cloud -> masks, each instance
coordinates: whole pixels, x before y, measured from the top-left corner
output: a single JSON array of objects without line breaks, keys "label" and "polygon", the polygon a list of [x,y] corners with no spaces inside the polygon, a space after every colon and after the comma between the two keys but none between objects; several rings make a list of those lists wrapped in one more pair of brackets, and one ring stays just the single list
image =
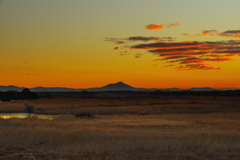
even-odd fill
[{"label": "cloud", "polygon": [[182,36],[191,36],[189,34],[185,33],[183,33]]},{"label": "cloud", "polygon": [[161,24],[158,25],[153,23],[148,25],[144,28],[147,30],[159,30],[164,28],[165,27]]},{"label": "cloud", "polygon": [[123,44],[124,44],[124,41],[119,41],[115,43],[116,45]]},{"label": "cloud", "polygon": [[119,55],[119,56],[127,58],[125,57],[128,56],[130,54],[126,51],[121,51]]},{"label": "cloud", "polygon": [[139,44],[128,47],[131,49],[146,50],[149,52],[159,57],[153,61],[162,61],[166,63],[166,67],[174,67],[177,71],[188,70],[218,70],[222,68],[218,67],[215,67],[208,63],[217,62],[231,61],[233,56],[238,56],[240,53],[240,41],[218,41],[212,42],[208,41],[202,42],[192,41],[187,42],[164,43],[158,42],[159,43]]},{"label": "cloud", "polygon": [[146,37],[139,36],[135,37],[129,37],[125,40],[132,41],[150,41],[161,42],[165,42],[174,41],[175,39],[176,38],[168,37]]},{"label": "cloud", "polygon": [[178,66],[180,67],[176,67],[174,68],[178,71],[193,70],[214,70],[212,69],[216,70],[220,70],[222,68],[218,67],[214,67],[200,64],[188,64],[190,65],[185,65],[188,67]]},{"label": "cloud", "polygon": [[[164,63],[163,67],[170,67],[176,69],[177,71],[190,70],[220,70],[221,68],[217,66],[213,66],[219,63],[229,61],[233,61],[235,57],[233,56],[240,56],[240,40],[218,41],[184,41],[176,42],[176,39],[171,37],[159,37],[133,36],[135,37],[119,38],[106,38],[106,41],[110,41],[115,43],[120,42],[119,45],[125,45],[121,47],[121,56],[129,55],[134,50],[141,50],[150,53],[155,56],[154,61],[155,63],[158,62]],[[220,33],[216,30],[203,30],[200,34],[190,35],[186,33],[182,34],[183,36],[187,36],[192,38],[197,37],[205,36],[209,36],[228,37],[233,38],[240,39],[240,30],[230,30]],[[146,29],[152,30],[153,29],[162,29],[164,25],[149,24],[151,25],[146,26]],[[167,28],[180,26],[177,23],[175,24],[171,24],[167,26]],[[142,56],[141,52],[135,55],[134,58],[139,58]],[[131,50],[127,54],[122,51],[127,49]],[[119,49],[115,46],[115,50]]]},{"label": "cloud", "polygon": [[[145,27],[146,30],[159,30],[164,28],[164,26],[165,25],[161,24],[158,25],[153,23],[151,24],[150,24],[146,26]],[[167,28],[178,27],[181,25],[177,23],[175,23],[167,25]]]},{"label": "cloud", "polygon": [[155,37],[145,37],[141,36],[137,36],[135,37],[128,37],[127,40],[132,41],[149,41],[154,40],[158,40],[161,38]]},{"label": "cloud", "polygon": [[115,43],[116,45],[121,44],[125,43],[124,42],[123,39],[117,38],[113,38],[107,37],[106,36],[105,41],[109,41]]},{"label": "cloud", "polygon": [[27,62],[22,62],[22,64],[27,64]]},{"label": "cloud", "polygon": [[240,39],[240,30],[229,30],[218,34],[219,36],[223,36],[228,37]]},{"label": "cloud", "polygon": [[139,53],[135,55],[135,58],[141,58],[142,55],[144,55]]},{"label": "cloud", "polygon": [[181,25],[177,23],[174,24],[170,24],[166,27],[168,28],[175,27],[179,27]]},{"label": "cloud", "polygon": [[171,42],[175,41],[175,38],[171,37],[152,37],[136,36],[132,36],[134,37],[120,38],[109,38],[109,37],[105,39],[105,41],[109,41],[115,43],[113,44],[120,45],[125,44],[129,42],[135,42],[139,41],[146,42],[150,41],[161,42]]},{"label": "cloud", "polygon": [[211,36],[220,36],[233,38],[240,39],[240,30],[230,30],[219,33],[218,32],[217,30],[203,30],[201,34],[196,34],[191,36],[190,35],[186,33],[182,34],[184,36],[189,36],[190,38],[194,38],[197,37],[210,35]]},{"label": "cloud", "polygon": [[202,43],[194,41],[190,41],[188,42],[184,42],[168,43],[163,43],[159,42],[157,43],[141,44],[136,45],[129,47],[132,49],[168,49],[181,48],[198,47],[208,47],[204,44],[200,44]]},{"label": "cloud", "polygon": [[203,36],[212,35],[210,36],[217,35],[217,31],[215,30],[203,30],[201,34],[196,34],[189,37],[191,38]]},{"label": "cloud", "polygon": [[117,47],[115,47],[114,50],[119,50],[119,48]]}]

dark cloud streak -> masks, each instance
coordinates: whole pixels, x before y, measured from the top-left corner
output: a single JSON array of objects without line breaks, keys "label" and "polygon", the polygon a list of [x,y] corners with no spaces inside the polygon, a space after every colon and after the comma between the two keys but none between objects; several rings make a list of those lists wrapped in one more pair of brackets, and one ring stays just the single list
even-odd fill
[{"label": "dark cloud streak", "polygon": [[[153,61],[156,62],[158,61],[166,63],[166,65],[162,67],[169,67],[174,68],[179,71],[188,70],[218,70],[222,68],[212,66],[214,62],[221,62],[230,61],[234,60],[233,56],[240,56],[240,40],[218,41],[191,41],[175,42],[175,38],[169,37],[155,37],[133,36],[135,37],[119,38],[106,38],[106,41],[110,41],[120,45],[125,45],[121,49],[137,50],[141,50],[152,54],[159,57]],[[211,36],[226,37],[240,39],[240,30],[230,30],[220,33],[216,30],[203,30],[202,33],[193,35],[192,36],[186,33],[182,34],[184,36],[188,36],[192,38],[202,36]],[[146,26],[146,29],[162,29],[164,25],[149,24],[151,25]],[[168,25],[167,28],[180,26],[177,23]],[[140,58],[143,54],[139,53],[134,56],[136,58]],[[119,49],[116,46],[115,49]]]},{"label": "dark cloud streak", "polygon": [[235,56],[240,54],[240,41],[225,41],[209,42],[207,41],[203,42],[199,42],[193,41],[195,42],[188,42],[166,43],[158,43],[140,44],[129,47],[132,49],[141,49],[146,50],[151,53],[158,55],[160,61],[164,61],[169,64],[173,64],[169,67],[175,66],[175,69],[179,70],[206,70],[221,69],[217,67],[210,66],[207,62],[221,62],[233,60],[228,57]]},{"label": "dark cloud streak", "polygon": [[146,42],[150,41],[161,42],[165,42],[174,41],[175,39],[176,38],[168,37],[151,37],[137,36],[133,36],[135,37],[121,38],[111,38],[109,37],[105,38],[105,41],[109,41],[114,43],[117,44],[125,44],[129,42],[135,42],[139,41]]}]

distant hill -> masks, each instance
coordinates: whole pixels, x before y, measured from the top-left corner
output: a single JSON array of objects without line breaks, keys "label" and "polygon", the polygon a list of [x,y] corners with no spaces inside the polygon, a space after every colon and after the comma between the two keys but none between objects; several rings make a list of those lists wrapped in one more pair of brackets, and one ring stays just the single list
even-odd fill
[{"label": "distant hill", "polygon": [[121,82],[106,85],[102,87],[98,88],[91,88],[87,90],[94,91],[134,91],[138,90],[138,89],[124,83],[120,81]]},{"label": "distant hill", "polygon": [[[122,82],[118,82],[118,83],[109,84],[102,87],[97,88],[79,89],[70,88],[58,87],[44,87],[38,86],[40,87],[28,88],[33,92],[80,92],[84,90],[91,91],[131,91],[142,90],[146,90],[142,88],[141,89],[135,88]],[[10,91],[8,90],[23,91],[21,90],[25,87],[9,86],[0,86],[0,91]]]},{"label": "distant hill", "polygon": [[135,88],[120,81],[120,82],[113,84],[109,84],[105,86],[101,87],[101,89],[106,90],[133,90],[137,88]]},{"label": "distant hill", "polygon": [[0,86],[0,91],[21,91],[25,88],[22,87],[19,87],[11,85],[9,86]]},{"label": "distant hill", "polygon": [[202,87],[204,88],[191,88],[187,90],[194,91],[213,91],[217,90],[212,88],[206,87]]},{"label": "distant hill", "polygon": [[[149,89],[145,88],[136,88],[124,83],[120,81],[120,82],[108,84],[102,87],[97,88],[79,89],[70,88],[58,87],[40,87],[28,88],[33,92],[80,92],[84,90],[91,91],[162,91],[166,92],[171,91],[175,92],[180,91],[209,91],[228,90],[236,90],[234,89],[215,89],[207,87],[201,88],[197,88],[183,89],[175,88],[157,89],[153,88]],[[11,85],[9,86],[0,86],[0,91],[21,91],[25,88]]]},{"label": "distant hill", "polygon": [[34,87],[36,88],[31,88],[31,91],[38,92],[65,92],[74,91],[78,91],[78,89],[69,88],[59,87]]}]

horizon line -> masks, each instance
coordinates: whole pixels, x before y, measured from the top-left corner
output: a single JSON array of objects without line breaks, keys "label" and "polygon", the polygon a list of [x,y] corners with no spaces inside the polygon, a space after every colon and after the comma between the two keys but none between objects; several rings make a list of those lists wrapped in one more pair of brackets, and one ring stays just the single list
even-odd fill
[{"label": "horizon line", "polygon": [[[197,87],[181,88],[176,87],[164,88],[156,88],[152,87],[150,88],[138,87],[134,87],[130,85],[128,86],[130,86],[137,89],[181,89],[183,90],[195,88],[204,88],[219,89],[240,89],[240,88],[232,87],[217,88],[209,87]],[[60,86],[56,87],[46,87],[42,86],[30,87],[25,87],[13,85],[9,85],[5,86],[6,85],[0,85],[0,87],[8,87],[12,86],[14,87],[25,88],[32,89],[40,87],[45,88],[58,88],[73,89],[88,89],[97,88],[101,88],[105,86],[107,86],[105,85],[100,87],[95,87],[83,88],[79,88],[63,87]],[[115,83],[111,83],[107,84],[107,85],[112,84],[117,84]],[[117,83],[119,83],[118,81]],[[128,85],[127,83],[126,85]]]}]

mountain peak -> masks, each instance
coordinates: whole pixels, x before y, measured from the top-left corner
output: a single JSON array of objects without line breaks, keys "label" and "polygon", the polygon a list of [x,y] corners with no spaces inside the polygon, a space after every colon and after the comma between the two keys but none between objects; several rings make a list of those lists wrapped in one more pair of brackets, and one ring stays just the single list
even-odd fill
[{"label": "mountain peak", "polygon": [[119,81],[119,82],[111,84],[105,85],[107,86],[102,87],[102,89],[107,90],[131,90],[135,89],[135,88],[122,82],[123,81]]},{"label": "mountain peak", "polygon": [[118,82],[114,84],[124,84],[124,85],[126,84],[121,81]]}]

